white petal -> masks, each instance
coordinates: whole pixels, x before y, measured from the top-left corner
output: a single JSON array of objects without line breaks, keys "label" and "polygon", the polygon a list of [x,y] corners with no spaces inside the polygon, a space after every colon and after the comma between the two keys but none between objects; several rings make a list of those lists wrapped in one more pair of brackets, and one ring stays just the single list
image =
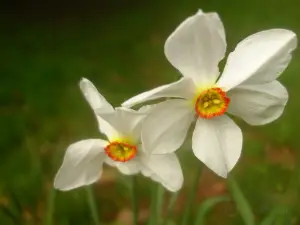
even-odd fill
[{"label": "white petal", "polygon": [[288,99],[288,93],[286,89],[279,82],[275,80],[275,81],[263,84],[251,85],[242,85],[235,88],[228,92],[228,96],[230,97],[231,101],[227,112],[240,117],[246,122],[252,125],[261,125],[269,123],[277,119],[282,114]]},{"label": "white petal", "polygon": [[188,101],[180,99],[173,99],[158,104],[146,118],[143,123],[142,128],[142,135],[141,137],[144,151],[154,154],[161,154],[173,152],[181,146],[185,139],[188,130],[194,118],[194,112]]},{"label": "white petal", "polygon": [[122,106],[127,107],[131,107],[138,104],[148,101],[158,99],[158,98],[169,97],[180,98],[189,99],[193,97],[196,91],[196,88],[192,80],[188,78],[181,78],[180,80],[169,84],[164,85],[142,93],[135,96],[122,103]]},{"label": "white petal", "polygon": [[224,55],[226,51],[226,40],[225,29],[223,24],[218,14],[214,12],[210,13],[205,13],[205,15],[209,18],[211,23],[213,23],[213,25],[217,30],[221,38],[224,43],[223,42],[224,47],[223,51],[220,52],[220,57],[224,58]]},{"label": "white petal", "polygon": [[126,175],[133,175],[139,173],[140,169],[140,162],[137,156],[136,157],[132,159],[127,162],[121,162],[117,163],[117,167],[121,173],[125,174]]},{"label": "white petal", "polygon": [[81,90],[84,95],[84,96],[92,108],[93,109],[100,109],[104,112],[110,112],[114,111],[113,107],[109,104],[105,98],[99,93],[97,89],[92,83],[92,82],[85,78],[82,78],[79,85]]},{"label": "white petal", "polygon": [[177,29],[170,35],[165,44],[165,54],[170,63],[181,72],[184,76],[193,78],[197,82],[204,84],[214,84],[219,74],[218,64],[224,57],[226,49],[226,44],[224,27],[217,13],[204,13],[200,10],[196,14],[188,18],[177,27]]},{"label": "white petal", "polygon": [[[87,79],[86,78],[82,78],[79,85],[82,92],[85,98],[88,102],[93,110],[98,110],[102,112],[103,113],[112,112],[115,110],[114,109],[107,101],[98,91],[94,85]],[[105,121],[101,118],[101,117],[97,116],[98,125],[100,132],[104,134],[108,137],[109,136],[113,136],[115,132],[113,128]]]},{"label": "white petal", "polygon": [[193,151],[196,157],[204,163],[209,168],[217,174],[223,177],[227,177],[227,175],[231,170],[237,162],[240,156],[242,148],[242,133],[239,127],[227,116],[223,114],[223,116],[212,118],[214,119],[198,119],[196,125],[193,135],[192,140],[192,145]]},{"label": "white petal", "polygon": [[116,167],[116,161],[112,160],[110,157],[106,157],[104,162],[110,166],[112,167]]},{"label": "white petal", "polygon": [[182,186],[183,182],[183,175],[181,167],[179,161],[177,157],[174,153],[168,153],[170,154],[158,155],[154,155],[141,157],[142,159],[143,167],[142,171],[143,175],[149,177],[155,181],[159,182],[166,188],[170,191],[175,192],[179,190]]},{"label": "white petal", "polygon": [[136,111],[131,109],[119,107],[119,108],[114,109],[116,110],[112,113],[104,113],[98,112],[96,109],[96,114],[102,118],[114,128],[117,132],[117,136],[115,135],[111,137],[110,138],[110,139],[119,138],[130,138],[134,142],[138,141],[140,139],[141,127],[143,119],[147,116],[147,113],[141,112]]},{"label": "white petal", "polygon": [[217,84],[227,91],[240,84],[243,82],[254,83],[258,84],[275,80],[286,68],[291,59],[291,52],[297,47],[297,37],[292,31],[281,29],[273,29],[256,33],[248,37],[239,43],[233,52],[229,56],[223,73]]},{"label": "white petal", "polygon": [[56,189],[64,190],[64,191],[73,189],[84,185],[88,185],[93,183],[97,181],[100,177],[102,172],[102,165],[104,160],[106,156],[104,152],[104,147],[109,143],[103,140],[97,139],[89,139],[77,142],[69,146],[66,151],[62,165],[59,170],[55,178],[54,185]]},{"label": "white petal", "polygon": [[126,175],[132,175],[136,174],[140,172],[141,165],[140,160],[138,156],[136,156],[136,157],[126,162],[121,162],[115,161],[108,157],[105,159],[105,163],[113,167],[117,167],[118,170],[122,173]]},{"label": "white petal", "polygon": [[144,113],[148,113],[147,114],[151,113],[154,108],[156,105],[157,104],[153,104],[151,105],[145,105],[138,109],[138,112]]}]

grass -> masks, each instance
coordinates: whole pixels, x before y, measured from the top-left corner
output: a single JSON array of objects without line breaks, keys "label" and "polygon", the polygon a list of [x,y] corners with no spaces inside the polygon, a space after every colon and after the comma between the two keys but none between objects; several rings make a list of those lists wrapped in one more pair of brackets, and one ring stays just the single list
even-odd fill
[{"label": "grass", "polygon": [[[283,2],[267,0],[262,2],[257,0],[245,2],[235,0],[227,1],[173,1],[167,0],[162,3],[157,1],[145,4],[125,5],[120,8],[112,7],[109,14],[103,9],[93,9],[91,15],[66,13],[62,16],[54,16],[50,13],[42,18],[34,14],[19,21],[6,14],[5,23],[1,24],[1,55],[0,121],[1,123],[0,204],[4,210],[0,211],[0,224],[10,225],[15,221],[22,221],[22,224],[43,224],[44,218],[48,213],[50,189],[55,174],[60,164],[67,145],[81,139],[99,136],[93,114],[79,91],[78,82],[82,76],[92,80],[104,96],[116,106],[128,98],[140,92],[178,79],[179,75],[166,60],[163,53],[163,45],[166,38],[181,21],[201,7],[206,11],[217,11],[223,20],[227,33],[228,49],[232,50],[238,41],[250,34],[264,29],[281,27],[300,32],[298,8],[299,4],[296,0],[287,0]],[[242,158],[232,173],[253,209],[257,220],[265,217],[276,204],[286,207],[289,221],[295,224],[300,221],[299,203],[300,178],[298,132],[300,124],[298,90],[300,84],[299,65],[300,56],[297,50],[290,66],[280,79],[290,92],[290,100],[282,117],[277,121],[263,127],[250,127],[242,123],[246,139]],[[94,185],[102,224],[116,224],[122,212],[130,206],[129,195],[121,179],[115,178],[114,171],[106,169],[107,178]],[[65,225],[72,224],[92,224],[93,219],[88,209],[85,190],[80,189],[70,192],[57,192],[53,203],[53,224]],[[212,211],[207,218],[207,224],[242,224],[242,220],[236,210],[226,203]],[[186,186],[189,187],[192,181],[188,174],[197,166],[197,162],[191,155],[183,150],[180,154],[186,177]],[[148,194],[150,181],[140,177],[139,195],[141,208],[149,209]],[[213,179],[211,186],[221,181],[206,170],[208,177],[201,177],[202,181]],[[197,199],[198,203],[207,197],[203,189]],[[178,197],[179,205],[185,199],[185,191]],[[212,195],[219,195],[216,189]]]}]

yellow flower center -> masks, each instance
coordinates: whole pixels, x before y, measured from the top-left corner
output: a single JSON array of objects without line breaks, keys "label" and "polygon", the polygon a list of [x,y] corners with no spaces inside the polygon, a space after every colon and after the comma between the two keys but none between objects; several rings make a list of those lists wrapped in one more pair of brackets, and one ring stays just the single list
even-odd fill
[{"label": "yellow flower center", "polygon": [[227,97],[225,92],[220,88],[210,88],[200,93],[196,100],[195,105],[195,110],[200,117],[208,119],[217,116],[223,115],[226,111],[231,100]]},{"label": "yellow flower center", "polygon": [[137,147],[134,145],[129,144],[124,142],[114,141],[107,145],[104,149],[106,153],[112,160],[121,162],[125,162],[130,160],[136,156],[137,151]]}]

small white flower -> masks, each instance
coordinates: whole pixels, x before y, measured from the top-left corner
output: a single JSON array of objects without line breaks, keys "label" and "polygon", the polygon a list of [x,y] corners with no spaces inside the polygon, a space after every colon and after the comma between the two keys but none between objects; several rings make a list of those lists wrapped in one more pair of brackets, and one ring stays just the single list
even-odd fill
[{"label": "small white flower", "polygon": [[120,172],[127,175],[132,175],[141,172],[146,176],[162,184],[170,191],[177,191],[181,188],[183,181],[183,176],[180,164],[175,153],[159,154],[148,153],[144,151],[143,143],[141,143],[140,137],[142,121],[152,108],[144,107],[137,111],[125,108],[118,108],[114,109],[98,91],[92,83],[86,79],[82,79],[80,83],[80,87],[86,99],[89,103],[95,113],[99,124],[100,132],[106,135],[108,140],[94,139],[83,140],[70,145],[67,149],[65,155],[62,165],[55,178],[54,184],[55,188],[62,190],[69,190],[96,182],[101,177],[103,162],[112,166],[117,167]]},{"label": "small white flower", "polygon": [[[272,122],[282,114],[288,99],[288,94],[286,90],[276,79],[285,69],[291,60],[291,53],[297,46],[297,37],[292,31],[281,29],[275,29],[259,32],[248,37],[239,43],[233,52],[229,54],[223,74],[219,77],[218,63],[224,58],[226,49],[225,31],[222,23],[217,13],[203,13],[200,9],[198,13],[188,18],[170,35],[165,44],[165,54],[170,63],[182,73],[183,77],[179,81],[156,88],[138,95],[124,102],[122,106],[129,107],[150,100],[166,97],[179,98],[167,100],[159,104],[147,118],[144,123],[142,131],[142,140],[145,146],[153,150],[153,153],[172,152],[179,148],[185,139],[188,129],[193,121],[197,118],[195,129],[192,138],[192,149],[197,158],[207,165],[212,171],[225,178],[228,173],[234,166],[240,157],[242,146],[242,134],[240,128],[224,112],[238,116],[251,125],[262,125]],[[156,148],[158,142],[161,148]],[[164,148],[161,147],[164,142]]]}]

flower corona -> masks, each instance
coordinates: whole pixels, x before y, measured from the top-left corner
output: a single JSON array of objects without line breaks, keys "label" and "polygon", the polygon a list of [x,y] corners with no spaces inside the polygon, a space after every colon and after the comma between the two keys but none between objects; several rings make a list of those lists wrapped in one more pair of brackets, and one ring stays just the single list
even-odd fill
[{"label": "flower corona", "polygon": [[225,92],[220,88],[210,88],[200,93],[200,94],[197,98],[195,104],[195,110],[200,117],[208,119],[216,116],[220,116],[224,114],[226,111],[231,100],[227,97]]},{"label": "flower corona", "polygon": [[112,160],[122,162],[126,162],[132,159],[136,156],[137,151],[137,147],[134,145],[129,144],[125,142],[114,141],[112,142],[104,148],[105,152]]}]

